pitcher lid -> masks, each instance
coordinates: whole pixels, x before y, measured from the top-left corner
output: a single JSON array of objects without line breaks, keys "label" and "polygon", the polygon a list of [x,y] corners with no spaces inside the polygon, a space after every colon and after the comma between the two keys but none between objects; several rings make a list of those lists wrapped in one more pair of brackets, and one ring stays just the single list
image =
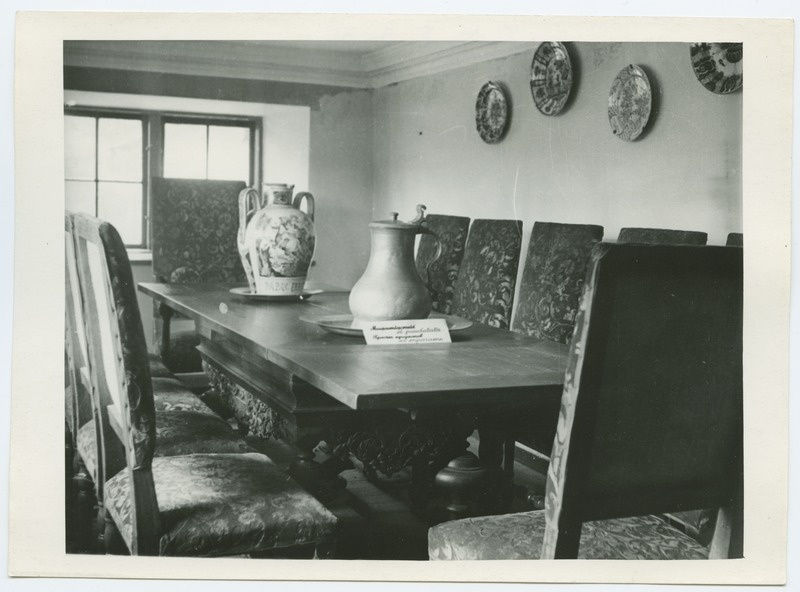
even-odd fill
[{"label": "pitcher lid", "polygon": [[390,228],[400,230],[418,230],[420,226],[424,221],[424,217],[426,208],[423,204],[418,204],[416,208],[417,210],[417,217],[408,222],[398,220],[399,212],[390,212],[392,219],[374,221],[370,222],[369,227],[372,228]]}]

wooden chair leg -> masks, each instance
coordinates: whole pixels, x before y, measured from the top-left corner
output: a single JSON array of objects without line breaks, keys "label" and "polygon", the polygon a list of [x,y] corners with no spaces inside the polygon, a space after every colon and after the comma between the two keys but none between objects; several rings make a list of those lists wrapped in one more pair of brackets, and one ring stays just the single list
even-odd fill
[{"label": "wooden chair leg", "polygon": [[336,546],[335,541],[325,541],[320,543],[315,546],[313,559],[334,559],[335,557]]},{"label": "wooden chair leg", "polygon": [[127,547],[112,517],[108,511],[104,511],[104,539],[106,554],[117,555],[125,555],[129,554]]},{"label": "wooden chair leg", "polygon": [[94,547],[93,527],[94,487],[93,483],[82,463],[78,463],[79,467],[73,477],[74,499],[74,521],[73,525],[77,550],[81,552],[90,552]]}]

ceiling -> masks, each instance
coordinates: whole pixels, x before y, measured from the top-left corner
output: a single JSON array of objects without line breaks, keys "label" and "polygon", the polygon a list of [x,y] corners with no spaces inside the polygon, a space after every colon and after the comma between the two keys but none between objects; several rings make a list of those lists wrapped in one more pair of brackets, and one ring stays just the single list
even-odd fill
[{"label": "ceiling", "polygon": [[360,88],[375,88],[420,76],[429,75],[478,62],[503,57],[534,48],[539,44],[528,42],[458,41],[273,40],[216,40],[160,41],[64,41],[64,65],[73,66],[195,75],[307,83]]}]

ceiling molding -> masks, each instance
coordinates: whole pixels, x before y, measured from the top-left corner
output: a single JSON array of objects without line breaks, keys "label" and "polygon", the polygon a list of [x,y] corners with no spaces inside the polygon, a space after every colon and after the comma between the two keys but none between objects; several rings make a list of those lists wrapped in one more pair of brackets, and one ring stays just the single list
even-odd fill
[{"label": "ceiling molding", "polygon": [[422,76],[435,74],[481,62],[504,57],[534,49],[537,44],[528,42],[438,41],[413,41],[392,43],[367,52],[341,51],[335,49],[336,44],[331,41],[331,49],[292,47],[261,41],[215,41],[211,43],[203,41],[67,41],[64,50],[64,65],[73,66],[205,76],[315,84],[356,88],[376,88]]}]

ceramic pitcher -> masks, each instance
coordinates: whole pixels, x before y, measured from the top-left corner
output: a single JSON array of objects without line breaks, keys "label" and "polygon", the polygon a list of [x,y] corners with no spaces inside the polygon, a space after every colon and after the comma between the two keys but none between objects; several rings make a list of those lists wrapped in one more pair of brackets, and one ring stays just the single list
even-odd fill
[{"label": "ceramic pitcher", "polygon": [[417,205],[418,216],[410,222],[397,221],[398,214],[393,212],[391,220],[375,221],[369,224],[371,235],[371,253],[365,272],[351,290],[349,304],[355,322],[427,318],[431,310],[431,297],[425,284],[417,272],[414,260],[414,249],[416,236],[423,233],[432,235],[437,242],[437,251],[433,259],[429,262],[428,267],[441,256],[441,244],[437,236],[424,225],[425,205]]},{"label": "ceramic pitcher", "polygon": [[[292,295],[302,294],[308,270],[315,250],[314,215],[314,199],[312,193],[302,192],[293,197],[294,185],[280,184],[264,184],[261,196],[254,188],[245,189],[239,196],[240,219],[239,242],[238,247],[252,292],[267,295]],[[299,209],[305,200],[306,212]]]}]

